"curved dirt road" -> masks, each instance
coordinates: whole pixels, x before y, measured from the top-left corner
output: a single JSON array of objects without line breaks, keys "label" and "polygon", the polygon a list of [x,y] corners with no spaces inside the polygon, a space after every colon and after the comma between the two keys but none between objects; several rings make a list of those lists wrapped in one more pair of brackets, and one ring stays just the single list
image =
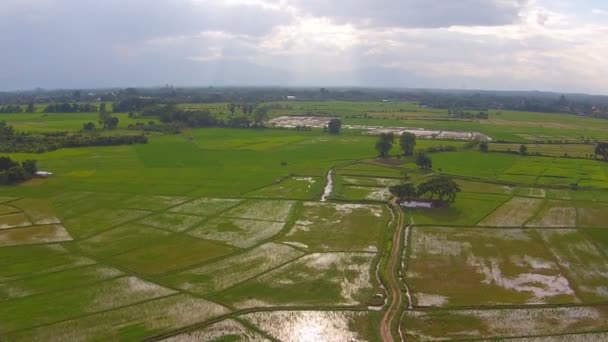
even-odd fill
[{"label": "curved dirt road", "polygon": [[397,216],[397,224],[393,238],[392,247],[387,265],[387,274],[388,286],[391,296],[391,302],[380,323],[380,332],[383,342],[393,342],[394,340],[391,330],[391,327],[394,320],[399,318],[400,308],[403,303],[403,295],[396,276],[400,262],[400,252],[403,241],[402,241],[404,233],[404,216],[400,207],[393,200],[392,205]]}]

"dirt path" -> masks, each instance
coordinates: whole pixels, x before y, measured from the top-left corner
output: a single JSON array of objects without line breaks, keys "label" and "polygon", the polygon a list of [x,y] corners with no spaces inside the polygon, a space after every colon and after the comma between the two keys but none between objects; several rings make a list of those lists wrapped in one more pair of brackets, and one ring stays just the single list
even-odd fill
[{"label": "dirt path", "polygon": [[380,332],[383,342],[393,342],[394,340],[391,330],[391,327],[394,321],[400,317],[400,310],[403,303],[403,294],[401,290],[396,276],[401,259],[400,256],[401,246],[403,245],[404,227],[404,216],[402,211],[393,200],[392,204],[397,217],[397,226],[393,238],[392,247],[387,265],[388,289],[389,287],[391,302],[380,323]]},{"label": "dirt path", "polygon": [[321,198],[321,202],[326,202],[333,190],[333,170],[329,170],[327,174],[326,179],[326,185],[324,189],[324,192]]}]

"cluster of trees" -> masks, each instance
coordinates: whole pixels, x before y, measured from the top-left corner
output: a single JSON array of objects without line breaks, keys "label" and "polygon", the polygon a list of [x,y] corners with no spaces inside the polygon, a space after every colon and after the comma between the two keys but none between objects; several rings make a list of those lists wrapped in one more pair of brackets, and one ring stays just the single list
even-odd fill
[{"label": "cluster of trees", "polygon": [[105,102],[100,105],[99,112],[99,124],[105,129],[113,129],[117,128],[119,123],[119,119],[111,114],[108,110],[107,110]]},{"label": "cluster of trees", "polygon": [[227,105],[228,112],[229,111],[233,116],[239,108],[243,115],[250,115],[254,113],[254,109],[256,106],[252,104],[245,103],[239,104],[241,103],[232,103],[232,102]]},{"label": "cluster of trees", "polygon": [[30,153],[39,153],[56,150],[61,148],[68,147],[105,146],[139,144],[143,144],[147,143],[147,137],[140,135],[132,135],[106,136],[97,134],[85,133],[51,132],[37,133],[39,134],[20,132],[16,132],[12,126],[8,125],[4,121],[0,121],[0,152],[13,153],[17,152]]},{"label": "cluster of trees", "polygon": [[0,159],[0,184],[6,185],[19,183],[29,179],[33,177],[37,171],[37,162],[34,160],[26,160],[20,163],[12,160],[10,157],[1,156]]},{"label": "cluster of trees", "polygon": [[[395,142],[395,137],[393,133],[381,133],[375,146],[378,153],[381,158],[387,158]],[[404,156],[413,156],[416,144],[416,137],[414,133],[404,132],[400,137],[399,143],[402,150]]]},{"label": "cluster of trees", "polygon": [[168,134],[180,134],[180,127],[177,125],[172,123],[166,124],[162,123],[158,123],[151,121],[146,124],[140,122],[133,124],[128,125],[127,129],[131,130],[147,132],[156,132]]},{"label": "cluster of trees", "polygon": [[6,105],[1,107],[0,108],[0,113],[5,113],[3,114],[10,113],[21,113],[23,112],[23,108],[21,106],[17,105]]},{"label": "cluster of trees", "polygon": [[459,109],[449,109],[448,112],[449,116],[454,118],[469,119],[488,119],[489,115],[487,111],[480,111],[476,113]]},{"label": "cluster of trees", "polygon": [[392,194],[402,200],[413,200],[417,198],[424,198],[429,197],[434,200],[436,195],[438,200],[442,201],[446,200],[450,202],[454,202],[457,195],[461,190],[458,184],[450,177],[442,175],[434,176],[416,186],[410,181],[408,176],[406,174],[404,183],[400,185],[390,187],[389,189]]},{"label": "cluster of trees", "polygon": [[187,110],[179,108],[176,104],[171,103],[166,105],[158,105],[150,106],[143,110],[142,116],[147,117],[152,116],[159,117],[160,121],[166,124],[173,124],[180,127],[232,127],[237,128],[260,127],[264,127],[264,123],[268,118],[268,110],[266,106],[261,106],[253,107],[245,106],[247,114],[231,117],[226,121],[219,119],[207,110]]},{"label": "cluster of trees", "polygon": [[603,158],[604,160],[608,160],[608,143],[606,142],[599,142],[598,144],[597,142],[594,152],[597,159],[598,156]]},{"label": "cluster of trees", "polygon": [[53,103],[46,106],[43,111],[45,113],[89,113],[98,111],[98,106],[88,103],[81,103],[83,104],[75,103],[70,103],[64,102],[66,103]]},{"label": "cluster of trees", "polygon": [[331,119],[328,124],[327,127],[327,131],[331,134],[339,134],[341,130],[342,124],[341,120],[339,119]]}]

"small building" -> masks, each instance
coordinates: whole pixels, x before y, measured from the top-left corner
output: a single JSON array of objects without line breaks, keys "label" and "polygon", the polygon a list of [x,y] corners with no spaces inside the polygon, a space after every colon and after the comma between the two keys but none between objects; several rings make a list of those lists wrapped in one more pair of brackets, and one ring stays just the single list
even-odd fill
[{"label": "small building", "polygon": [[48,178],[48,177],[53,175],[53,173],[46,171],[37,171],[35,174],[35,176],[43,178]]},{"label": "small building", "polygon": [[296,100],[296,96],[290,95],[289,95],[285,97],[287,98],[285,99],[290,100]]},{"label": "small building", "polygon": [[407,208],[419,208],[430,209],[435,207],[433,202],[429,201],[405,201],[401,203],[401,206]]}]

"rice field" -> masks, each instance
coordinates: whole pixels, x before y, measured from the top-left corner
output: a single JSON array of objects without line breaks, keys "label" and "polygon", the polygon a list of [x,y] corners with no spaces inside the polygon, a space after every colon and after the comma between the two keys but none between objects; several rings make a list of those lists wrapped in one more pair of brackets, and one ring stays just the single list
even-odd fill
[{"label": "rice field", "polygon": [[375,254],[371,253],[317,253],[307,255],[278,268],[214,296],[219,301],[241,309],[255,307],[284,306],[317,306],[322,305],[365,306],[374,294],[374,286],[372,276],[372,266]]},{"label": "rice field", "polygon": [[[404,296],[401,331],[408,341],[485,339],[533,341],[604,341],[608,327],[608,252],[608,165],[601,161],[476,152],[464,149],[448,153],[432,153],[433,173],[420,172],[411,157],[375,159],[375,138],[351,132],[335,136],[318,131],[194,129],[180,135],[151,134],[148,145],[65,149],[37,155],[14,154],[15,159],[38,159],[41,169],[52,171],[55,176],[0,190],[0,341],[138,341],[143,340],[186,341],[381,341],[378,328],[391,296],[386,284],[387,260],[397,212],[390,212],[388,187],[401,183],[405,171],[416,184],[436,173],[454,176],[462,191],[451,205],[432,209],[414,209],[405,211],[406,235],[400,270],[396,270]],[[328,171],[332,170],[331,196],[320,202]],[[420,149],[453,143],[427,139],[417,145]],[[370,117],[381,117],[385,113],[369,112]],[[497,136],[517,136],[496,130]],[[393,333],[398,341],[397,318]],[[400,153],[396,144],[391,154]]]},{"label": "rice field", "polygon": [[[435,311],[411,311],[407,312],[402,325],[409,341],[433,341],[439,339],[461,340],[480,339],[500,340],[513,337],[530,336],[542,336],[602,331],[608,328],[607,307],[566,307],[562,308],[537,308],[515,309]],[[588,336],[593,339],[593,334]]]},{"label": "rice field", "polygon": [[295,244],[308,251],[359,251],[374,252],[378,251],[380,242],[389,217],[387,209],[381,205],[345,204],[310,202],[305,202],[297,210],[295,223],[282,239],[286,243]]},{"label": "rice field", "polygon": [[337,311],[274,311],[272,312],[262,312],[244,315],[242,318],[250,322],[264,331],[277,340],[288,342],[307,341],[325,341],[329,342],[356,341],[363,341],[368,339],[365,324],[367,319],[366,314],[362,312]]},{"label": "rice field", "polygon": [[[275,243],[267,243],[241,254],[234,255],[203,266],[189,269],[169,276],[163,279],[164,282],[178,288],[202,295],[212,292],[223,290],[262,274],[272,269],[287,263],[301,257],[304,253],[288,246]],[[231,270],[231,272],[222,272],[225,270]]]},{"label": "rice field", "polygon": [[[422,307],[490,306],[525,304],[579,303],[580,301],[570,281],[555,262],[551,253],[533,231],[517,229],[443,228],[425,227],[414,229],[410,243],[412,247],[406,274],[414,299],[414,305]],[[471,287],[478,290],[471,293]]]}]

